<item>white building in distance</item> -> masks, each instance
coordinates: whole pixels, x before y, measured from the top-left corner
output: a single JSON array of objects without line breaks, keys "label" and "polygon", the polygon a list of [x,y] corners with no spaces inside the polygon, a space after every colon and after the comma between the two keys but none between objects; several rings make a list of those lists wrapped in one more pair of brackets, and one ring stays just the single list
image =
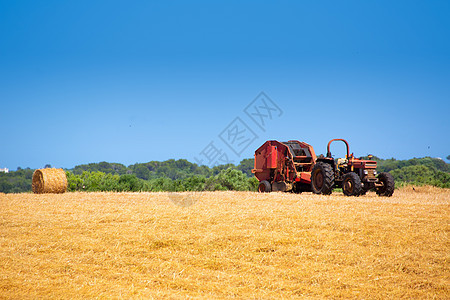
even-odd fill
[{"label": "white building in distance", "polygon": [[9,173],[9,169],[7,168],[0,168],[0,172],[7,173]]}]

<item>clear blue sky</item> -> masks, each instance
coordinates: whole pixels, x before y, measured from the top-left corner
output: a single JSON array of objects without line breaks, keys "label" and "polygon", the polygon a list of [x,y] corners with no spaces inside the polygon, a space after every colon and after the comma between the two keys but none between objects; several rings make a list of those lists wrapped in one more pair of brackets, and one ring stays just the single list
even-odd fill
[{"label": "clear blue sky", "polygon": [[[15,168],[52,166],[70,168],[78,164],[103,161],[131,164],[138,162],[184,158],[194,162],[210,142],[236,162],[252,156],[256,148],[267,139],[298,139],[312,144],[318,153],[325,153],[326,144],[330,138],[347,138],[355,155],[374,154],[383,158],[444,157],[450,154],[449,130],[450,78],[450,1],[49,1],[8,1],[0,0],[0,167]],[[262,90],[283,111],[267,121],[263,131],[245,114],[244,109]],[[218,136],[237,117],[255,133],[249,145],[237,156]]]}]

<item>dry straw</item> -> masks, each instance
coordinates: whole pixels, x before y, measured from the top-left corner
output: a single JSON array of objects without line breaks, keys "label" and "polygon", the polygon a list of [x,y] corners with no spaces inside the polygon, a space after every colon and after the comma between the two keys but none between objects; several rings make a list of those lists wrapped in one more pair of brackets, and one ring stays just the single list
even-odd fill
[{"label": "dry straw", "polygon": [[[449,235],[450,213],[450,188],[409,187],[396,190],[392,197],[378,197],[374,191],[363,197],[347,197],[337,192],[327,196],[308,193],[202,192],[168,194],[163,192],[141,193],[75,193],[33,195],[25,193],[0,196],[0,299],[205,299],[450,299],[450,250]],[[189,207],[179,207],[189,197],[197,202]]]},{"label": "dry straw", "polygon": [[37,194],[48,193],[63,193],[66,191],[68,184],[66,175],[64,169],[47,168],[45,169],[38,169],[34,171],[32,181],[32,188],[33,192]]}]

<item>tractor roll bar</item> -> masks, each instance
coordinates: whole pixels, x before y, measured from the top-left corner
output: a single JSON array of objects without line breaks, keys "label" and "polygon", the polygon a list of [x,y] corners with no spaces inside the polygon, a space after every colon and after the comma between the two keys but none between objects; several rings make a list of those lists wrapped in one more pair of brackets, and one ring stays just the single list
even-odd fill
[{"label": "tractor roll bar", "polygon": [[351,157],[350,156],[349,150],[349,146],[348,142],[344,139],[334,139],[330,140],[327,146],[327,157],[331,158],[330,145],[333,141],[341,141],[345,143],[346,144],[347,152],[347,158]]}]

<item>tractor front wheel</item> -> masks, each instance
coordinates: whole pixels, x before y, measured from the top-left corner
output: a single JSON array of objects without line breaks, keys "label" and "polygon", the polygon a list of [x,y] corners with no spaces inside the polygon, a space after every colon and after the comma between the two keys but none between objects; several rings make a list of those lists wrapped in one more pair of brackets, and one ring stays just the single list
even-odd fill
[{"label": "tractor front wheel", "polygon": [[258,192],[264,193],[268,193],[272,191],[271,185],[268,181],[264,180],[260,182],[258,188]]},{"label": "tractor front wheel", "polygon": [[323,162],[319,162],[314,165],[311,174],[311,188],[314,194],[323,194],[327,195],[331,194],[334,186],[334,175],[332,167],[328,164]]},{"label": "tractor front wheel", "polygon": [[346,196],[358,196],[362,194],[363,192],[361,181],[358,175],[354,172],[349,172],[343,176],[342,188],[343,192]]},{"label": "tractor front wheel", "polygon": [[385,172],[383,172],[378,175],[379,184],[380,183],[384,184],[376,189],[376,193],[380,196],[384,196],[388,197],[392,196],[395,188],[395,184],[393,176],[389,173]]}]

